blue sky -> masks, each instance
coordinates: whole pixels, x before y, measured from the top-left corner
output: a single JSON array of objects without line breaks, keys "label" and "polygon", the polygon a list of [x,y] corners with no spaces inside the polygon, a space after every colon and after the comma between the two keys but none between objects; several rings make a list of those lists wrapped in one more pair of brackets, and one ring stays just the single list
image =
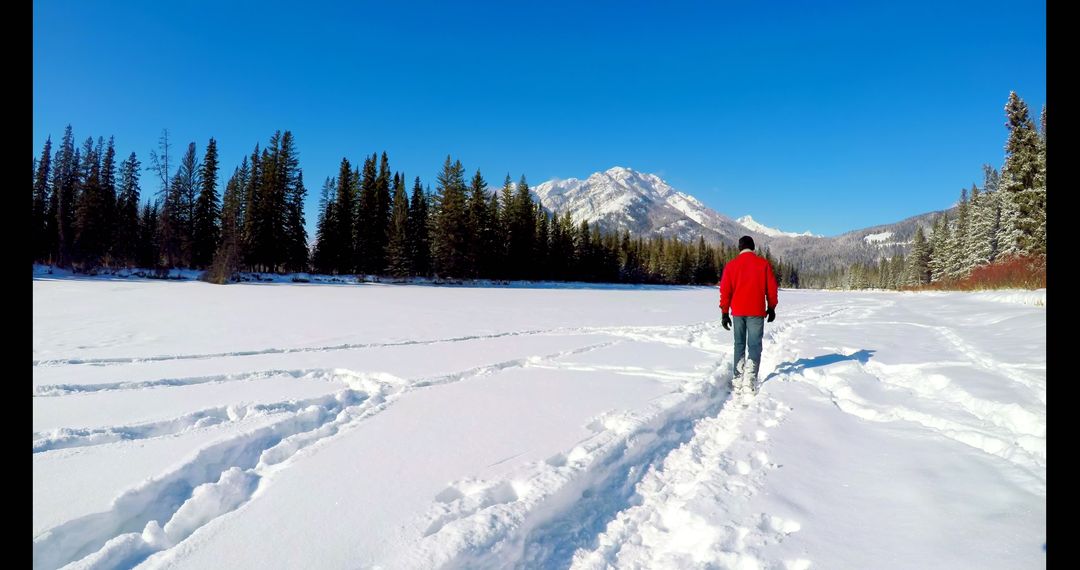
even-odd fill
[{"label": "blue sky", "polygon": [[[636,1],[456,3],[352,2],[338,6],[291,2],[89,2],[50,0],[34,2],[33,155],[38,155],[47,135],[58,139],[69,122],[79,143],[88,136],[115,135],[120,157],[134,151],[144,162],[165,127],[179,152],[194,140],[201,154],[209,137],[217,138],[225,180],[244,155],[278,129],[294,132],[310,196],[306,215],[312,238],[319,188],[345,155],[354,163],[373,152],[387,151],[391,167],[430,184],[448,153],[498,186],[507,172],[535,184],[551,178],[581,177],[618,165],[653,173],[732,218],[748,214],[768,226],[831,235],[949,206],[962,188],[981,181],[981,164],[1001,165],[1006,134],[1003,109],[1010,89],[1017,91],[1037,116],[1046,99],[1045,2],[646,2]],[[156,180],[143,173],[143,196],[158,190]]]}]

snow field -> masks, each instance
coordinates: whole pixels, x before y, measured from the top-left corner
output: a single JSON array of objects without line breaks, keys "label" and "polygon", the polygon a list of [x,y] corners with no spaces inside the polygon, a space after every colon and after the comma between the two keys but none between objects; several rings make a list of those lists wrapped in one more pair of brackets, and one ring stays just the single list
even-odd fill
[{"label": "snow field", "polygon": [[953,567],[971,560],[990,568],[1042,567],[1045,536],[1045,315],[1043,308],[962,294],[926,295],[782,291],[778,320],[766,326],[762,392],[755,400],[730,400],[731,336],[719,326],[714,289],[469,289],[422,287],[247,284],[219,287],[196,282],[39,279],[34,281],[34,568],[358,567],[733,568]]}]

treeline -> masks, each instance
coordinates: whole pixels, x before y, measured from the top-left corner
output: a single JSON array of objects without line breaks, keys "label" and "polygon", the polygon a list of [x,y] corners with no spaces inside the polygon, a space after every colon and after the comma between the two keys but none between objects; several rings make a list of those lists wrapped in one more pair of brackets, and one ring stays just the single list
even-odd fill
[{"label": "treeline", "polygon": [[[216,141],[210,138],[201,159],[193,142],[177,160],[165,130],[145,169],[133,152],[117,166],[113,139],[90,138],[77,150],[70,125],[54,153],[50,137],[34,162],[33,237],[34,261],[87,272],[103,268],[205,268],[207,280],[224,283],[240,271],[293,272],[457,279],[538,280],[715,285],[724,264],[738,253],[729,244],[687,243],[676,239],[604,232],[586,222],[575,224],[569,212],[550,213],[534,200],[524,175],[515,185],[508,174],[501,188],[492,189],[478,170],[468,182],[461,162],[447,157],[433,192],[414,177],[410,189],[405,174],[391,170],[387,153],[370,155],[358,167],[343,158],[336,177],[327,177],[322,187],[314,246],[309,251],[304,209],[306,190],[292,133],[276,131],[265,148],[256,147],[234,170],[219,195],[219,162]],[[769,256],[784,287],[799,286],[799,271]],[[150,172],[161,189],[152,198],[143,200],[139,173]]]},{"label": "treeline", "polygon": [[152,200],[143,200],[140,179],[142,164],[133,152],[117,166],[114,140],[88,137],[81,148],[75,148],[71,126],[67,127],[55,154],[49,136],[39,157],[34,159],[32,234],[33,260],[79,271],[125,267],[162,268],[185,267],[204,269],[236,255],[237,265],[260,270],[303,270],[308,264],[307,238],[304,223],[303,201],[306,196],[293,137],[289,131],[275,133],[265,149],[258,148],[235,170],[225,189],[223,203],[218,191],[218,158],[216,141],[211,137],[200,161],[193,141],[178,160],[173,154],[167,131],[162,134],[157,151],[151,152],[147,170],[157,178],[161,188]]},{"label": "treeline", "polygon": [[[489,279],[691,284],[716,284],[721,267],[736,254],[730,246],[708,244],[700,237],[695,245],[670,238],[634,236],[603,231],[583,221],[575,225],[569,212],[550,213],[534,200],[524,175],[516,185],[507,174],[500,189],[491,189],[479,170],[467,181],[462,163],[448,156],[436,180],[435,192],[425,189],[417,176],[407,193],[405,174],[390,171],[386,153],[365,158],[362,167],[354,167],[343,158],[336,178],[327,178],[323,184],[316,242],[312,257],[312,268],[316,273]],[[796,272],[788,271],[797,281]]]},{"label": "treeline", "polygon": [[803,275],[803,286],[816,288],[959,289],[978,287],[1045,286],[1046,220],[1046,110],[1043,106],[1038,129],[1025,102],[1011,91],[1005,109],[1009,134],[1005,146],[1006,156],[1001,172],[989,165],[984,165],[983,187],[972,184],[970,192],[963,188],[953,217],[945,213],[937,217],[928,237],[921,226],[917,228],[908,254],[879,259],[878,264],[856,264],[826,273]]}]

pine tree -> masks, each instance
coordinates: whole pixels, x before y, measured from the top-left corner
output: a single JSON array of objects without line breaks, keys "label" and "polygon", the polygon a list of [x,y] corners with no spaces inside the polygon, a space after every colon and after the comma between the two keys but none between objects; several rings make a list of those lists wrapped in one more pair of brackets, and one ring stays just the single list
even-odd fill
[{"label": "pine tree", "polygon": [[1011,131],[1006,146],[1006,156],[1001,183],[1003,195],[1002,216],[1003,233],[1002,254],[1022,253],[1041,253],[1045,251],[1045,240],[1041,233],[1045,223],[1045,177],[1040,175],[1045,169],[1045,164],[1040,165],[1040,140],[1029,114],[1027,105],[1014,92],[1010,92],[1009,99],[1005,108],[1008,119],[1006,125]]},{"label": "pine tree", "polygon": [[1044,104],[1041,114],[1041,128],[1039,133],[1036,157],[1036,170],[1034,180],[1033,196],[1037,206],[1035,212],[1035,223],[1033,253],[1038,254],[1045,254],[1047,245],[1046,238],[1046,140],[1045,136],[1046,122],[1046,109]]},{"label": "pine tree", "polygon": [[192,266],[200,269],[208,267],[212,262],[219,245],[221,212],[217,190],[218,159],[215,139],[210,137],[205,153],[199,177],[200,184],[193,217]]},{"label": "pine tree", "polygon": [[181,160],[178,170],[171,180],[162,208],[159,221],[164,259],[168,267],[186,267],[191,265],[191,255],[193,240],[195,198],[199,182],[199,164],[197,158],[195,143],[191,142]]},{"label": "pine tree", "polygon": [[919,286],[930,282],[930,248],[927,242],[923,231],[922,226],[918,226],[914,235],[913,242],[906,272],[907,277],[906,284],[910,286]]},{"label": "pine tree", "polygon": [[110,136],[101,163],[101,188],[104,205],[103,215],[105,228],[103,238],[103,254],[107,263],[111,264],[112,251],[116,240],[117,222],[117,197],[115,152],[114,137]]},{"label": "pine tree", "polygon": [[251,206],[254,219],[254,238],[249,247],[248,254],[256,268],[264,271],[277,272],[283,269],[288,260],[291,247],[288,224],[288,196],[295,191],[298,172],[298,160],[290,131],[275,131],[260,160],[261,180]]},{"label": "pine tree", "polygon": [[540,203],[536,203],[535,208],[536,213],[534,223],[536,230],[534,238],[534,246],[530,270],[534,279],[550,279],[548,266],[550,245],[550,227],[548,215]]},{"label": "pine tree", "polygon": [[109,244],[110,229],[107,211],[108,206],[101,183],[101,157],[98,153],[100,145],[96,148],[92,137],[88,137],[83,146],[82,162],[79,169],[79,188],[76,200],[75,227],[75,259],[79,267],[93,269],[101,266]]},{"label": "pine tree", "polygon": [[227,282],[239,269],[242,259],[243,220],[242,209],[243,196],[248,174],[246,156],[240,168],[238,166],[226,184],[222,201],[219,245],[215,253],[207,278],[211,282],[221,284]]},{"label": "pine tree", "polygon": [[936,221],[930,239],[930,259],[929,264],[931,272],[930,282],[937,282],[948,277],[949,262],[952,256],[950,225],[947,214],[941,214]]},{"label": "pine tree", "polygon": [[514,272],[510,255],[510,246],[513,222],[514,204],[514,184],[508,172],[504,179],[504,183],[500,192],[500,206],[499,215],[496,219],[497,228],[496,233],[499,239],[496,256],[499,260],[497,276],[504,279],[511,279]]},{"label": "pine tree", "polygon": [[421,185],[420,177],[416,177],[411,196],[408,217],[407,226],[410,263],[410,273],[415,276],[427,276],[431,274],[431,245],[429,237],[429,228],[430,224],[427,197]]},{"label": "pine tree", "polygon": [[396,277],[405,277],[411,272],[411,262],[409,254],[409,220],[408,216],[409,204],[406,194],[403,175],[395,173],[393,179],[393,200],[391,212],[390,237],[387,248],[387,262],[386,273]]},{"label": "pine tree", "polygon": [[50,204],[50,211],[55,213],[55,231],[47,231],[50,236],[55,235],[55,251],[54,258],[60,267],[70,267],[72,260],[75,232],[75,198],[78,182],[78,166],[80,162],[79,151],[74,148],[74,141],[71,126],[67,125],[62,139],[53,173],[53,193],[56,204]]},{"label": "pine tree", "polygon": [[152,269],[158,268],[161,264],[160,255],[161,246],[159,242],[160,237],[159,222],[159,205],[156,200],[152,205],[146,202],[140,219],[138,237],[136,248],[136,263],[141,267]]},{"label": "pine tree", "polygon": [[534,207],[528,185],[524,175],[522,175],[511,203],[510,212],[510,222],[508,236],[508,264],[511,274],[510,279],[524,279],[529,277],[533,262],[532,257],[536,232]]},{"label": "pine tree", "polygon": [[961,197],[957,209],[957,217],[950,232],[951,242],[948,246],[949,256],[946,273],[949,278],[956,279],[964,277],[970,272],[966,259],[967,251],[967,241],[969,221],[969,206],[966,188],[961,190]]},{"label": "pine tree", "polygon": [[302,170],[297,169],[295,182],[289,190],[286,231],[289,248],[286,264],[287,268],[293,271],[302,271],[307,268],[309,261],[309,253],[307,239],[307,231],[305,226],[304,203],[307,192],[303,182]]},{"label": "pine tree", "polygon": [[139,235],[139,208],[140,198],[139,173],[141,165],[133,151],[120,167],[120,185],[117,200],[117,210],[113,256],[119,265],[130,265],[136,263],[136,252]]},{"label": "pine tree", "polygon": [[573,278],[577,280],[586,281],[592,281],[593,257],[592,253],[591,232],[587,220],[582,220],[576,232],[574,243],[574,253],[575,267],[573,273]]},{"label": "pine tree", "polygon": [[500,278],[504,260],[504,254],[505,238],[501,221],[502,217],[498,191],[492,191],[489,197],[487,209],[488,232],[484,239],[486,246],[486,264],[482,269],[483,276],[490,278]]},{"label": "pine tree", "polygon": [[32,235],[33,261],[46,260],[49,254],[49,244],[46,231],[47,225],[46,219],[51,191],[49,184],[52,153],[51,135],[46,140],[40,159],[35,165],[33,188]]},{"label": "pine tree", "polygon": [[371,226],[368,240],[370,244],[369,261],[372,273],[381,273],[387,268],[386,251],[389,238],[390,214],[392,202],[390,183],[390,174],[387,155],[385,150],[380,157],[379,170],[375,180],[375,210],[371,220]]},{"label": "pine tree", "polygon": [[895,254],[890,261],[890,272],[891,279],[888,287],[892,289],[898,289],[906,284],[905,279],[905,271],[906,261],[903,254]]},{"label": "pine tree", "polygon": [[967,230],[964,271],[968,275],[972,269],[989,262],[991,254],[991,230],[990,223],[994,208],[992,202],[993,196],[987,193],[981,193],[977,187],[973,184],[969,208],[969,220]]},{"label": "pine tree", "polygon": [[452,163],[448,154],[442,171],[437,178],[435,219],[432,240],[433,259],[435,273],[441,277],[462,277],[467,274],[468,234],[468,216],[463,175],[464,170],[459,160]]},{"label": "pine tree", "polygon": [[357,256],[358,273],[371,274],[380,272],[383,267],[374,265],[378,255],[375,250],[377,246],[378,218],[378,195],[376,163],[378,159],[377,153],[365,159],[361,176],[359,200],[354,230],[356,237],[355,249]]},{"label": "pine tree", "polygon": [[328,250],[332,260],[336,254],[336,259],[333,264],[337,272],[344,274],[353,272],[356,268],[356,263],[354,233],[355,212],[354,189],[354,172],[347,158],[342,158],[336,185],[337,193],[333,211],[334,215],[332,222],[334,226],[332,246]]},{"label": "pine tree", "polygon": [[487,183],[478,169],[470,183],[466,206],[468,211],[467,222],[467,258],[466,263],[469,268],[468,275],[474,277],[480,276],[489,277],[488,270],[490,263],[490,250],[492,246],[493,229],[491,217],[488,211]]},{"label": "pine tree", "polygon": [[255,240],[257,220],[257,200],[261,193],[260,188],[262,181],[262,163],[260,146],[257,142],[249,158],[246,162],[247,167],[245,172],[245,162],[241,166],[241,173],[238,177],[241,198],[240,203],[240,234],[241,266],[250,268],[253,258],[250,251]]},{"label": "pine tree", "polygon": [[335,213],[336,183],[333,178],[327,177],[324,182],[320,195],[319,214],[316,231],[316,239],[313,250],[311,261],[315,272],[327,274],[336,272],[335,262],[337,255],[334,249],[333,237],[336,224]]}]

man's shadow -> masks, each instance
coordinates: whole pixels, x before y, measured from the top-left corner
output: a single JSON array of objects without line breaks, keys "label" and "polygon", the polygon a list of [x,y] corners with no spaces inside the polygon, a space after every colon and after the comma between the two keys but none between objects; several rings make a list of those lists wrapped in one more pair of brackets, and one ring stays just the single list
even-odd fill
[{"label": "man's shadow", "polygon": [[875,351],[867,349],[863,349],[848,355],[843,355],[835,353],[809,358],[802,358],[795,361],[782,363],[762,381],[762,384],[779,375],[798,373],[809,368],[825,366],[839,362],[848,361],[856,361],[862,364],[866,364]]}]

